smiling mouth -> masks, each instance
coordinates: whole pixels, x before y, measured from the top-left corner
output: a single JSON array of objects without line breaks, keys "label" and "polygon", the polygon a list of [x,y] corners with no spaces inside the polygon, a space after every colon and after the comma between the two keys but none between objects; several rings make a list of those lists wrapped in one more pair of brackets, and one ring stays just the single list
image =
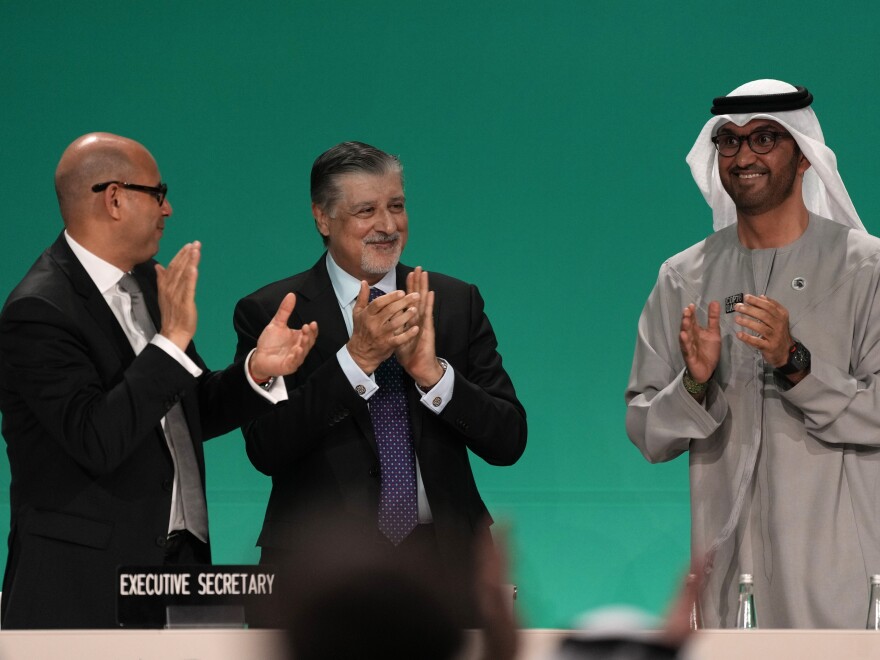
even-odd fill
[{"label": "smiling mouth", "polygon": [[390,240],[392,241],[372,242],[367,244],[367,247],[383,251],[387,251],[395,248],[397,244],[397,240]]},{"label": "smiling mouth", "polygon": [[374,247],[380,249],[387,249],[396,245],[399,239],[399,235],[395,234],[396,235],[380,238],[375,238],[364,241],[367,247]]},{"label": "smiling mouth", "polygon": [[753,179],[761,177],[766,174],[762,172],[737,172],[733,174],[740,179]]}]

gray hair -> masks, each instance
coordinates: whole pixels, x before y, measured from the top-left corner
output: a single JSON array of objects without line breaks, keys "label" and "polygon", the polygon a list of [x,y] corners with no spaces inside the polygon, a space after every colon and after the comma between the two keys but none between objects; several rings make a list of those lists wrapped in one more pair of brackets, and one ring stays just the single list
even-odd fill
[{"label": "gray hair", "polygon": [[399,158],[365,143],[351,141],[338,144],[322,154],[314,161],[311,172],[311,201],[330,217],[335,217],[335,207],[343,194],[338,183],[341,176],[351,173],[362,173],[381,175],[393,172],[399,173],[403,184],[403,169]]}]

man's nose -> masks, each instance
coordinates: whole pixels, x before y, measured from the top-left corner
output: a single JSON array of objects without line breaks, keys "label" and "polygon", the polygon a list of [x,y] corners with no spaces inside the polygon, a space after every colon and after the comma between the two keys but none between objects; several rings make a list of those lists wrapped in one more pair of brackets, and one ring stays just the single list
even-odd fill
[{"label": "man's nose", "polygon": [[376,213],[374,227],[378,231],[388,234],[393,233],[396,229],[396,221],[389,209],[385,208],[386,209],[381,209]]},{"label": "man's nose", "polygon": [[740,148],[735,158],[736,164],[739,166],[743,166],[754,162],[757,156],[750,146],[747,139],[743,139],[741,143]]}]

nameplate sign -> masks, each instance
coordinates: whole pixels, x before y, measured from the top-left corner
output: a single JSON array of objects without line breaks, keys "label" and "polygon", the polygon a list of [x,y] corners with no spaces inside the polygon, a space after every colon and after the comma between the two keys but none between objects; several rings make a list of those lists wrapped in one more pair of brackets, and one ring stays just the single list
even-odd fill
[{"label": "nameplate sign", "polygon": [[124,566],[117,570],[117,620],[121,627],[147,628],[176,627],[214,627],[245,626],[255,612],[271,611],[274,607],[279,586],[274,567],[246,565],[181,565],[177,566]]}]

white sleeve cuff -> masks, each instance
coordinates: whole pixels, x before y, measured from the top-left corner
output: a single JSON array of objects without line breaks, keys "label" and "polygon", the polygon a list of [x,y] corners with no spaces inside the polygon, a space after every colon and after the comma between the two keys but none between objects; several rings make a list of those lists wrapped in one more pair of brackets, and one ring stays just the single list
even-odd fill
[{"label": "white sleeve cuff", "polygon": [[188,371],[192,375],[197,378],[202,375],[203,371],[180,348],[167,338],[157,332],[149,342],[155,345],[164,351]]},{"label": "white sleeve cuff", "polygon": [[362,399],[367,400],[378,390],[378,386],[354,361],[347,349],[347,345],[343,345],[339,350],[336,355],[341,368],[344,374],[355,391]]},{"label": "white sleeve cuff", "polygon": [[417,388],[421,396],[420,400],[424,406],[436,414],[441,413],[451,400],[453,394],[454,380],[454,371],[451,365],[445,360],[439,358],[446,366],[444,373],[440,380],[427,392]]},{"label": "white sleeve cuff", "polygon": [[251,375],[249,366],[251,358],[255,350],[253,348],[246,358],[244,366],[246,377],[250,387],[264,398],[274,404],[288,400],[288,396],[286,387],[283,376],[273,378],[267,383],[261,385],[255,382]]}]

